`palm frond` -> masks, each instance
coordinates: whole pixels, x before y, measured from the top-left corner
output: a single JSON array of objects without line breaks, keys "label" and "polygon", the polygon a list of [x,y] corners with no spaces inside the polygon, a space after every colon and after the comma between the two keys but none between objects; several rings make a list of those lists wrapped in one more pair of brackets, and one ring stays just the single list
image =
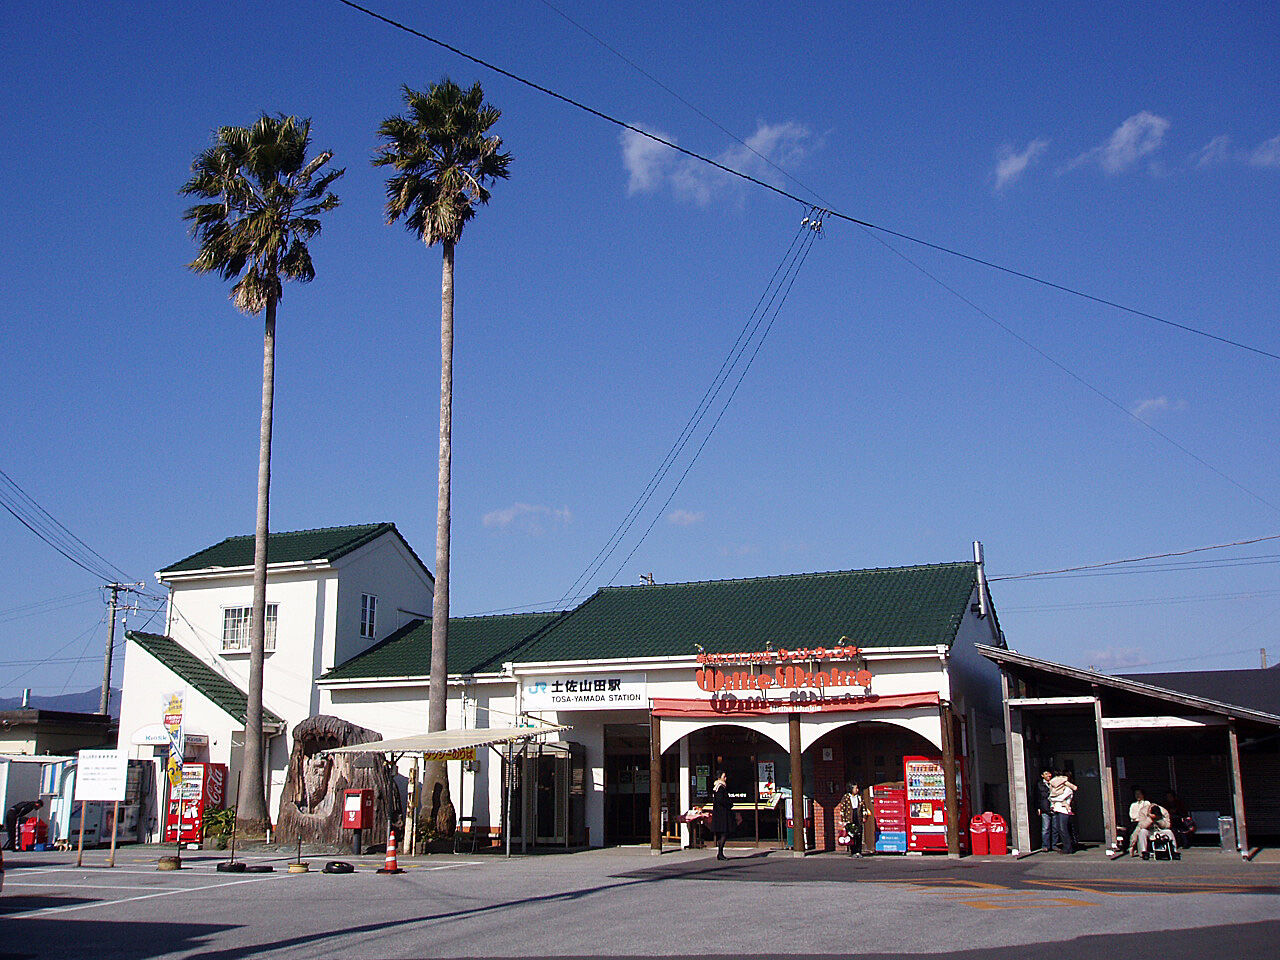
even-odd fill
[{"label": "palm frond", "polygon": [[378,128],[379,143],[371,163],[376,166],[391,166],[397,171],[386,182],[386,217],[389,224],[400,220],[427,245],[459,239],[465,224],[475,216],[475,206],[486,204],[490,198],[488,183],[509,177],[510,154],[501,153],[502,139],[486,135],[501,116],[501,110],[484,103],[484,94],[479,82],[466,91],[446,77],[424,93],[402,86],[405,114],[386,118]]},{"label": "palm frond", "polygon": [[345,173],[345,169],[330,170],[317,179],[316,175],[332,160],[332,151],[324,151],[309,160],[310,120],[291,116],[263,114],[251,127],[219,127],[213,144],[196,155],[191,164],[191,177],[178,193],[210,201],[190,206],[183,215],[200,250],[188,267],[198,273],[218,273],[225,280],[238,279],[229,296],[240,310],[254,315],[282,296],[281,278],[308,283],[316,274],[306,242],[321,232],[319,215],[341,205],[330,186]]}]

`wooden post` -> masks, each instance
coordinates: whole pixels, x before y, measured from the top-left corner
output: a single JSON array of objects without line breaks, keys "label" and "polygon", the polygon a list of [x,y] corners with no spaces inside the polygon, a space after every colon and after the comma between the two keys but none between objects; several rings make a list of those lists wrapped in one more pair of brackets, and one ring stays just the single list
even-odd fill
[{"label": "wooden post", "polygon": [[80,822],[77,855],[77,867],[82,867],[83,843],[84,837],[86,810],[86,801],[81,799]]},{"label": "wooden post", "polygon": [[651,855],[662,855],[661,791],[661,754],[660,717],[651,713],[650,720],[650,732],[651,744],[650,754],[649,799],[650,841]]},{"label": "wooden post", "polygon": [[113,868],[115,865],[115,857],[117,841],[118,825],[118,818],[120,806],[119,801],[114,801],[113,806],[112,831],[108,866]]},{"label": "wooden post", "polygon": [[800,857],[805,856],[806,846],[804,807],[804,798],[801,741],[800,714],[792,713],[789,717],[789,736],[793,822],[793,856]]},{"label": "wooden post", "polygon": [[1238,849],[1242,856],[1247,856],[1249,849],[1241,770],[1236,722],[1235,718],[1228,718],[1228,727],[1229,749],[1230,755],[1234,813],[1236,824],[1236,835]]},{"label": "wooden post", "polygon": [[1001,678],[1006,744],[1006,758],[1009,796],[1009,835],[1011,851],[1025,853],[1031,850],[1035,836],[1030,819],[1026,779],[1026,766],[1021,716],[1020,712],[1015,713],[1009,704],[1011,693],[1008,675],[1002,669]]},{"label": "wooden post", "polygon": [[942,765],[944,773],[944,802],[947,821],[947,842],[948,856],[956,858],[960,857],[959,834],[959,808],[957,792],[957,770],[954,739],[954,723],[950,703],[942,703],[939,708],[939,717],[941,728],[942,752]]},{"label": "wooden post", "polygon": [[1107,731],[1103,728],[1100,692],[1097,684],[1093,685],[1094,703],[1094,712],[1104,824],[1105,838],[1108,849],[1114,849],[1118,830],[1115,791]]}]

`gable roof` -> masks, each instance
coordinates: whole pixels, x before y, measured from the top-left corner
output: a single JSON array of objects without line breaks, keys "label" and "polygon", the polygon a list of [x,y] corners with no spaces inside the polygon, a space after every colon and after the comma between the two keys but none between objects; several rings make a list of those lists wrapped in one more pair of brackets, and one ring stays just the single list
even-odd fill
[{"label": "gable roof", "polygon": [[1220,702],[1235,704],[1272,714],[1280,715],[1280,670],[1269,668],[1265,669],[1235,669],[1134,674],[1124,674],[1121,678],[1181,692]]},{"label": "gable roof", "polygon": [[[447,672],[452,675],[476,673],[492,661],[501,664],[500,658],[536,631],[563,615],[560,611],[503,615],[449,618]],[[369,649],[336,666],[321,677],[321,681],[413,677],[428,677],[430,672],[432,622],[417,618]]]},{"label": "gable roof", "polygon": [[[551,622],[502,659],[515,662],[539,662],[695,655],[698,645],[711,654],[763,649],[767,641],[777,648],[835,644],[844,637],[861,647],[952,645],[978,577],[975,563],[964,562],[906,567],[812,573],[749,579],[603,588],[576,609]],[[485,667],[496,670],[502,661],[497,658]]]},{"label": "gable roof", "polygon": [[[167,668],[180,677],[238,722],[244,724],[247,705],[247,695],[230,681],[216,672],[208,665],[168,636],[127,630],[126,638],[135,642]],[[284,720],[263,705],[264,722],[283,726]]]},{"label": "gable roof", "polygon": [[[268,560],[269,564],[323,561],[333,561],[389,532],[396,535],[423,569],[427,569],[391,522],[382,523],[321,528],[297,531],[270,533],[268,537]],[[251,567],[253,563],[254,535],[245,535],[228,538],[161,569],[160,574],[196,571],[217,568]]]},{"label": "gable roof", "polygon": [[1057,682],[1086,694],[1094,687],[1109,689],[1128,696],[1160,701],[1179,707],[1280,726],[1280,715],[1240,703],[1182,691],[1132,677],[1114,676],[1038,658],[1011,650],[977,644],[978,652],[1007,671],[1029,677],[1036,676],[1051,678]]}]

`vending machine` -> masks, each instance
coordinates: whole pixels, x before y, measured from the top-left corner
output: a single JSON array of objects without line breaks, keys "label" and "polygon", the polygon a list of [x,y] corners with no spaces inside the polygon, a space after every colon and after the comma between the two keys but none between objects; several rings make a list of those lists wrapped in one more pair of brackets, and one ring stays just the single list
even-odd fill
[{"label": "vending machine", "polygon": [[[946,779],[940,757],[904,756],[904,778],[906,789],[907,849],[912,852],[947,851]],[[966,787],[963,777],[964,763],[957,763],[959,774],[957,781],[957,811],[962,849],[968,846],[967,826],[969,819]]]},{"label": "vending machine", "polygon": [[902,854],[907,852],[907,815],[906,791],[901,784],[887,783],[874,785],[870,789],[871,802],[876,834],[874,853],[891,853]]},{"label": "vending machine", "polygon": [[171,788],[167,805],[164,840],[171,843],[201,843],[203,836],[203,815],[206,808],[222,809],[225,800],[226,766],[222,764],[195,762],[186,762],[183,766],[182,781],[176,789]]}]

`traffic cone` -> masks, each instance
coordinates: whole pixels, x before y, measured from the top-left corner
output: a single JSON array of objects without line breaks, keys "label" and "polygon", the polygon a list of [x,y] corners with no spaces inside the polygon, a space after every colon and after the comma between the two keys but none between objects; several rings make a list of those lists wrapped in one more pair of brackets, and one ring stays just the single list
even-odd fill
[{"label": "traffic cone", "polygon": [[397,852],[396,837],[394,831],[390,831],[386,849],[385,866],[376,872],[380,874],[396,874],[404,872],[398,865],[397,860]]}]

